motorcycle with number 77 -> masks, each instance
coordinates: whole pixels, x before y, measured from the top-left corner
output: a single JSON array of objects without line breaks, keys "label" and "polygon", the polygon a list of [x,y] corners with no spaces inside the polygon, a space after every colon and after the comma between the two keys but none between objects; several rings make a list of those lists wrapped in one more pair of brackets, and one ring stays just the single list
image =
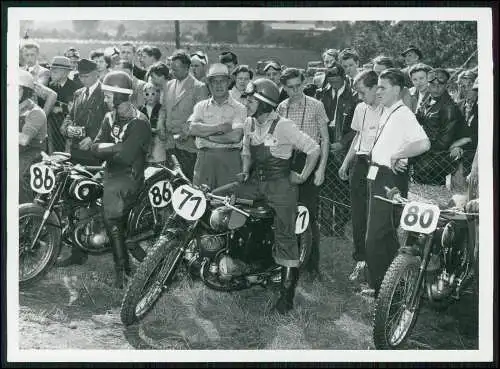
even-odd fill
[{"label": "motorcycle with number 77", "polygon": [[[172,195],[172,207],[174,211],[166,221],[155,245],[141,264],[132,278],[123,297],[120,314],[122,321],[126,326],[143,319],[164,292],[170,290],[187,275],[200,279],[208,287],[215,290],[226,292],[245,289],[255,285],[267,286],[281,281],[281,267],[275,264],[272,255],[272,249],[274,242],[274,210],[264,202],[256,202],[247,199],[237,198],[234,194],[222,196],[218,193],[226,193],[241,184],[237,181],[212,190],[205,185],[195,186],[185,176],[176,158],[172,155],[172,160],[175,164],[171,174],[171,185],[175,190]],[[312,234],[309,225],[309,211],[305,206],[298,204],[296,216],[295,232],[299,251],[300,267],[305,265],[311,252]]]},{"label": "motorcycle with number 77", "polygon": [[378,349],[399,349],[409,336],[416,322],[421,305],[421,299],[426,298],[431,306],[438,310],[442,310],[460,298],[474,280],[473,293],[478,294],[478,245],[476,241],[479,213],[464,206],[448,208],[418,201],[411,201],[400,196],[399,190],[386,188],[387,197],[373,196],[379,200],[388,202],[396,206],[404,206],[399,226],[403,229],[402,244],[397,255],[390,265],[384,277],[375,305],[373,328],[374,345]]}]

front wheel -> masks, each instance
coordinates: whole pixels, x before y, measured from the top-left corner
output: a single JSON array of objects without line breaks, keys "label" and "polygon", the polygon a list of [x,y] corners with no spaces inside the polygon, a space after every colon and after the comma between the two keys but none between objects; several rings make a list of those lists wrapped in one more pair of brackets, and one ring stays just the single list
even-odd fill
[{"label": "front wheel", "polygon": [[47,220],[42,228],[36,243],[32,245],[34,239],[42,223],[44,213],[45,209],[36,204],[30,203],[24,203],[19,206],[19,284],[20,288],[26,287],[43,277],[55,262],[60,251],[61,245],[61,228],[57,216],[53,213],[50,214]]},{"label": "front wheel", "polygon": [[420,263],[420,259],[412,255],[404,254],[399,254],[393,261],[386,273],[380,289],[378,298],[375,306],[373,336],[375,347],[378,349],[397,349],[406,340],[416,321],[419,309],[420,292],[415,302],[414,306],[410,306],[411,296],[417,285]]},{"label": "front wheel", "polygon": [[143,319],[160,297],[164,288],[169,287],[173,281],[177,267],[182,259],[183,250],[179,246],[178,240],[170,236],[160,238],[156,244],[139,266],[129,285],[122,301],[120,315],[122,323],[128,326],[139,320]]}]

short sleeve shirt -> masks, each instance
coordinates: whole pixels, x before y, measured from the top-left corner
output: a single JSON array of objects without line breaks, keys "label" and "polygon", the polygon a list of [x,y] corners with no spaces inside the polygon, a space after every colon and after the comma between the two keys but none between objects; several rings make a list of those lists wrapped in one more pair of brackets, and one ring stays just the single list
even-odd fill
[{"label": "short sleeve shirt", "polygon": [[379,125],[379,122],[384,109],[381,103],[374,108],[364,102],[360,102],[356,107],[351,124],[351,128],[355,131],[359,132],[359,137],[357,142],[355,148],[357,154],[369,154],[373,147]]},{"label": "short sleeve shirt", "polygon": [[291,104],[289,98],[285,100],[278,106],[277,110],[278,114],[293,121],[300,130],[310,136],[315,142],[320,143],[320,126],[329,122],[323,103],[309,96],[304,95],[301,100],[296,103]]},{"label": "short sleeve shirt", "polygon": [[[206,99],[199,102],[195,105],[192,115],[188,120],[190,122],[201,122],[208,125],[218,125],[223,123],[232,122],[232,129],[243,129],[245,120],[247,116],[246,107],[229,96],[222,104],[218,104],[213,98]],[[227,144],[216,143],[202,137],[196,137],[195,142],[197,148],[241,148],[242,144],[241,142],[237,143]]]},{"label": "short sleeve shirt", "polygon": [[381,117],[378,130],[375,144],[372,150],[372,160],[375,164],[391,167],[391,156],[402,149],[409,144],[423,140],[428,138],[425,132],[410,109],[399,100],[390,107],[385,109]]}]

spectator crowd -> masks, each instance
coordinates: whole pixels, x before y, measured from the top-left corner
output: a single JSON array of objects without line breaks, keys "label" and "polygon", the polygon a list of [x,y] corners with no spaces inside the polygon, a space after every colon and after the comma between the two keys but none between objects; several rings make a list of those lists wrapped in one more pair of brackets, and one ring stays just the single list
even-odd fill
[{"label": "spectator crowd", "polygon": [[[374,199],[374,195],[385,195],[384,188],[397,186],[407,196],[409,180],[422,184],[445,185],[447,176],[454,174],[461,165],[473,183],[477,183],[477,162],[475,158],[478,141],[478,93],[477,70],[462,70],[458,76],[458,94],[452,97],[448,90],[451,74],[445,66],[431,66],[423,63],[424,54],[414,45],[401,52],[407,67],[398,70],[394,59],[381,54],[362,66],[355,49],[327,49],[322,55],[325,71],[317,73],[309,84],[300,69],[283,66],[272,60],[264,68],[265,77],[276,87],[277,96],[266,95],[267,86],[260,93],[252,83],[260,78],[249,65],[241,64],[236,54],[229,51],[221,53],[217,61],[210,63],[206,53],[201,50],[191,54],[179,49],[167,57],[155,46],[136,47],[128,42],[101,50],[93,50],[86,59],[73,46],[44,66],[39,63],[40,45],[27,39],[20,45],[19,98],[20,202],[30,201],[29,168],[41,152],[67,151],[75,164],[98,165],[102,162],[91,150],[108,110],[102,83],[111,71],[125,72],[131,79],[130,103],[149,120],[151,141],[146,158],[149,163],[168,163],[170,154],[176,154],[186,174],[197,184],[206,184],[213,187],[228,183],[245,171],[242,155],[253,150],[248,140],[260,135],[260,124],[250,127],[250,114],[282,117],[295,123],[287,137],[280,125],[271,124],[278,133],[291,140],[291,149],[283,149],[270,137],[263,138],[264,145],[271,147],[269,155],[288,160],[292,171],[301,173],[305,167],[310,167],[308,178],[299,178],[291,183],[297,186],[297,200],[308,206],[313,234],[313,251],[307,269],[311,278],[320,278],[319,229],[318,211],[321,196],[328,196],[335,205],[334,211],[326,212],[326,222],[332,224],[331,236],[345,237],[346,224],[352,219],[354,269],[349,278],[356,281],[367,270],[369,286],[366,291],[377,294],[382,278],[398,247],[396,235],[397,217],[390,206]],[[273,112],[251,108],[251,94],[273,107]],[[315,163],[311,154],[317,146],[320,153]]]}]

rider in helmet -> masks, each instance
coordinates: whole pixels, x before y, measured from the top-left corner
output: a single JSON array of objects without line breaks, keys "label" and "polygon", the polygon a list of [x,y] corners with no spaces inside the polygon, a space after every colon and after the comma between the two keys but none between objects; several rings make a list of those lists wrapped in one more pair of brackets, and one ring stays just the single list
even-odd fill
[{"label": "rider in helmet", "polygon": [[33,100],[35,93],[35,85],[33,77],[29,72],[23,70],[19,70],[19,182],[19,203],[31,202],[32,198],[31,192],[25,185],[30,183],[29,178],[29,168],[37,159],[40,155],[41,151],[46,149],[47,123],[46,114]]},{"label": "rider in helmet", "polygon": [[106,160],[103,185],[104,189],[103,197],[104,219],[108,235],[111,241],[116,274],[115,287],[122,288],[126,274],[130,277],[130,268],[128,254],[124,239],[125,233],[125,223],[130,209],[140,188],[144,182],[144,172],[146,159],[151,142],[151,130],[149,122],[145,115],[137,110],[129,100],[133,92],[132,81],[127,73],[119,71],[112,71],[105,76],[102,86],[105,103],[110,111],[105,116],[100,130],[91,147],[91,151],[100,158]]},{"label": "rider in helmet", "polygon": [[[274,308],[282,315],[293,308],[293,299],[298,278],[299,252],[294,230],[298,191],[297,185],[303,183],[313,171],[320,154],[320,146],[310,137],[301,131],[291,120],[281,117],[275,110],[279,103],[279,87],[269,79],[261,78],[248,84],[246,91],[241,95],[247,108],[248,117],[245,123],[242,153],[243,171],[239,177],[244,183],[238,192],[239,196],[246,198],[263,198],[275,211],[275,244],[273,250],[273,257],[276,263],[281,266],[281,283],[280,296]],[[308,156],[301,174],[290,170],[290,158],[294,149],[304,152]]]}]

